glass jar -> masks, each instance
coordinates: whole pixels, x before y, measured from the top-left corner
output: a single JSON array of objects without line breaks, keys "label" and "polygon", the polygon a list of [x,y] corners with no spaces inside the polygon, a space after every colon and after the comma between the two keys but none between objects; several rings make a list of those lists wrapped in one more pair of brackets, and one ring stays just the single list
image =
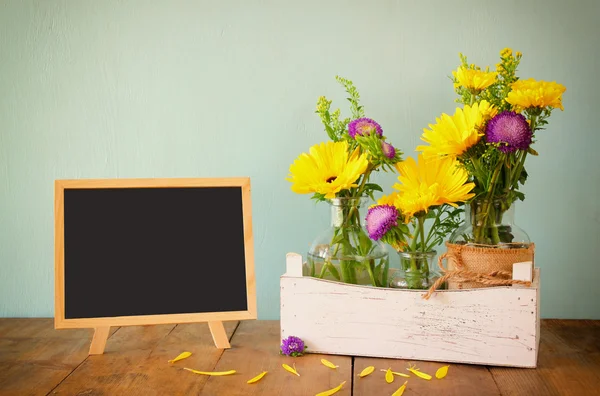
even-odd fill
[{"label": "glass jar", "polygon": [[412,251],[398,252],[400,257],[400,271],[396,272],[392,278],[389,287],[407,289],[428,289],[440,275],[435,270],[435,261],[437,253],[435,250],[426,252]]},{"label": "glass jar", "polygon": [[361,223],[360,206],[366,204],[368,198],[362,197],[360,198],[335,198],[328,201],[331,207],[331,220],[330,227],[321,233],[311,244],[307,257],[309,276],[334,280],[346,283],[357,284],[366,284],[379,287],[387,287],[388,283],[389,259],[389,254],[385,245],[381,242],[370,239],[366,230]]},{"label": "glass jar", "polygon": [[452,233],[449,238],[449,242],[455,244],[480,245],[485,245],[508,248],[525,248],[529,246],[531,242],[527,233],[514,223],[515,203],[509,205],[505,200],[499,199],[490,200],[484,199],[475,199],[467,205],[465,212],[465,222]]}]

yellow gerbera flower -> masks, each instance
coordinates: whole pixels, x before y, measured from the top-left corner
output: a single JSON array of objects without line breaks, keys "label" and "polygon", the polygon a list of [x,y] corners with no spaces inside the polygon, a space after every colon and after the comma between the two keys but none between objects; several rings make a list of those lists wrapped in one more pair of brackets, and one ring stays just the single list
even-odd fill
[{"label": "yellow gerbera flower", "polygon": [[324,194],[327,199],[335,198],[337,192],[357,186],[356,181],[367,170],[368,162],[366,154],[360,154],[358,147],[350,156],[347,141],[334,142],[329,141],[312,146],[309,153],[302,153],[289,168],[290,174],[286,180],[292,182],[291,190],[299,194],[316,193]]},{"label": "yellow gerbera flower", "polygon": [[468,69],[461,65],[457,70],[452,72],[453,76],[457,79],[458,83],[454,86],[462,86],[468,89],[478,91],[484,90],[496,82],[498,72],[487,72],[479,70]]},{"label": "yellow gerbera flower", "polygon": [[429,125],[430,130],[425,129],[421,139],[430,145],[421,145],[416,148],[417,151],[421,151],[426,158],[445,155],[456,156],[461,155],[470,147],[477,143],[483,134],[480,130],[485,121],[494,116],[497,110],[486,101],[482,101],[471,106],[465,105],[464,109],[458,108],[453,116],[442,114],[441,118],[436,118],[436,125]]},{"label": "yellow gerbera flower", "polygon": [[545,108],[547,106],[564,110],[562,103],[562,94],[566,91],[566,87],[555,82],[537,81],[532,78],[525,80],[519,80],[510,85],[512,90],[507,95],[506,101],[514,106],[518,112],[532,107]]},{"label": "yellow gerbera flower", "polygon": [[393,187],[400,192],[395,199],[397,206],[406,216],[412,216],[416,213],[423,211],[427,212],[430,207],[444,204],[448,204],[457,207],[457,202],[463,202],[474,196],[470,191],[475,187],[474,183],[467,183],[468,177],[467,171],[459,165],[458,161],[452,157],[444,157],[428,159],[419,154],[417,161],[410,157],[396,165],[399,174],[398,179],[401,183],[396,183]]}]

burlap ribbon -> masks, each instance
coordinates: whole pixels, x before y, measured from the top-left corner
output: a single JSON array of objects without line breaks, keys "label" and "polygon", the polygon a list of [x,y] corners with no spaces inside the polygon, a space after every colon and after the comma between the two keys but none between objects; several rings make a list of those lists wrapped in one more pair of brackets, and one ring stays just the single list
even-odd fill
[{"label": "burlap ribbon", "polygon": [[[448,282],[448,289],[465,289],[518,284],[530,286],[531,282],[512,279],[512,265],[518,262],[533,261],[535,245],[531,243],[527,248],[491,248],[484,245],[459,245],[446,242],[447,252],[438,257],[438,266],[443,274],[422,297],[427,300],[443,283]],[[444,258],[448,263],[448,269],[443,266]]]}]

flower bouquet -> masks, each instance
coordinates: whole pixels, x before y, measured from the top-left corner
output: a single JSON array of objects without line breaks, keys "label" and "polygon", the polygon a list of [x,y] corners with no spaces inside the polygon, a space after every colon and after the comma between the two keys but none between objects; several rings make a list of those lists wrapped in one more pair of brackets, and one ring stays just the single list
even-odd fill
[{"label": "flower bouquet", "polygon": [[463,108],[458,107],[453,115],[442,114],[429,129],[425,129],[421,139],[428,144],[416,147],[424,158],[454,158],[469,175],[469,180],[474,183],[473,196],[468,202],[465,222],[452,233],[446,242],[447,250],[439,259],[447,258],[448,266],[443,276],[430,288],[429,295],[443,282],[448,281],[448,288],[471,288],[512,284],[512,267],[514,263],[534,260],[534,246],[526,232],[514,223],[514,202],[526,198],[519,188],[528,180],[525,162],[528,157],[539,155],[532,147],[537,132],[544,129],[553,110],[559,108],[563,111],[562,98],[565,87],[555,82],[538,81],[533,79],[521,80],[516,74],[522,55],[507,48],[500,51],[500,61],[494,72],[468,63],[466,57],[460,54],[461,64],[453,74],[452,80],[458,97],[457,102],[464,104]]},{"label": "flower bouquet", "polygon": [[527,156],[539,154],[530,146],[535,142],[536,132],[544,129],[553,110],[557,108],[563,110],[562,99],[565,87],[555,82],[537,81],[533,79],[521,80],[516,74],[522,55],[507,48],[500,51],[500,62],[496,67],[496,71],[484,70],[473,64],[468,64],[466,56],[460,54],[461,64],[452,76],[456,93],[460,96],[456,102],[464,104],[464,108],[457,108],[453,116],[444,114],[425,130],[421,139],[428,144],[417,147],[425,158],[448,157],[457,159],[475,185],[473,191],[475,195],[471,200],[468,221],[450,237],[451,242],[466,244],[522,248],[531,242],[526,233],[513,224],[512,218],[503,218],[512,216],[514,202],[526,198],[519,188],[528,179],[525,164]]},{"label": "flower bouquet", "polygon": [[445,157],[426,159],[420,154],[416,161],[410,157],[397,164],[399,182],[393,186],[396,191],[379,199],[376,205],[371,206],[366,217],[367,229],[371,239],[389,244],[400,254],[401,271],[389,284],[393,287],[415,289],[427,289],[433,284],[435,272],[432,267],[436,254],[435,247],[442,243],[447,236],[459,227],[462,221],[460,215],[463,211],[460,204],[475,196],[470,192],[474,187],[474,183],[468,181],[468,174],[453,157]]},{"label": "flower bouquet", "polygon": [[336,80],[344,87],[350,104],[351,116],[342,119],[340,109],[330,111],[332,101],[323,96],[318,99],[316,111],[330,140],[311,146],[309,152],[299,155],[290,167],[287,181],[291,182],[291,190],[300,194],[312,194],[312,198],[319,202],[325,201],[331,205],[331,227],[316,238],[308,252],[309,275],[321,278],[327,277],[339,281],[356,284],[363,283],[375,286],[387,286],[389,259],[385,245],[369,238],[362,224],[360,208],[370,200],[374,200],[374,191],[382,191],[380,186],[370,181],[371,176],[378,171],[394,171],[393,166],[401,160],[402,153],[388,142],[379,123],[365,116],[364,108],[359,104],[360,96],[352,81],[336,75]]}]

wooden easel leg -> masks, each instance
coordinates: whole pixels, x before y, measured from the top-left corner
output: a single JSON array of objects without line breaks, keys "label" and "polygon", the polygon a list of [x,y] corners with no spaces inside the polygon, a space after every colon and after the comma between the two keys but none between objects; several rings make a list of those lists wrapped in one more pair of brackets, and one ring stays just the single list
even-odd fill
[{"label": "wooden easel leg", "polygon": [[222,321],[209,321],[208,324],[216,347],[220,349],[226,349],[230,348],[230,344]]},{"label": "wooden easel leg", "polygon": [[107,340],[109,335],[110,327],[96,327],[92,340],[89,352],[89,355],[94,355],[103,354]]}]

